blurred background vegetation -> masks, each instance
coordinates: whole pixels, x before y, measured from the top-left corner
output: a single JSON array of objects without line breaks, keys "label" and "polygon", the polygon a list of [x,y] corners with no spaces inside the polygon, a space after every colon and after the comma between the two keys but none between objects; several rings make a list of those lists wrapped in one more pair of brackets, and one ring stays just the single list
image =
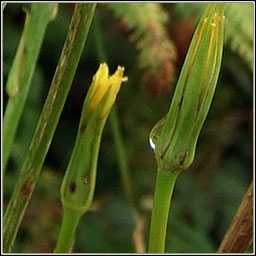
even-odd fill
[{"label": "blurred background vegetation", "polygon": [[[148,233],[156,171],[156,163],[148,142],[149,133],[154,124],[167,113],[171,98],[189,43],[198,20],[206,6],[206,3],[100,3],[98,5],[78,69],[48,154],[38,183],[17,236],[13,252],[34,253],[52,252],[55,246],[62,216],[59,189],[74,143],[84,97],[99,63],[98,42],[101,40],[112,74],[118,65],[124,65],[129,81],[123,85],[117,98],[116,105],[131,176],[135,205],[143,221],[138,225],[138,216],[125,194],[121,180],[117,157],[109,119],[104,130],[99,157],[96,189],[92,208],[82,217],[77,233],[73,252],[100,253],[118,253],[135,252],[134,240],[139,243],[140,234],[144,234],[144,240],[147,248]],[[228,3],[226,9],[225,40],[222,69],[211,109],[199,139],[195,161],[191,167],[179,176],[174,192],[167,235],[166,253],[212,253],[216,251],[253,177],[253,141],[253,3]],[[16,137],[3,186],[3,203],[5,208],[13,190],[29,145],[45,99],[50,86],[65,38],[74,7],[72,3],[60,3],[56,19],[49,24],[31,86],[29,94]],[[10,3],[4,8],[3,21],[3,84],[5,85],[23,28],[25,16],[24,7],[30,8],[30,4],[18,3]],[[8,99],[3,87],[3,112]]]}]

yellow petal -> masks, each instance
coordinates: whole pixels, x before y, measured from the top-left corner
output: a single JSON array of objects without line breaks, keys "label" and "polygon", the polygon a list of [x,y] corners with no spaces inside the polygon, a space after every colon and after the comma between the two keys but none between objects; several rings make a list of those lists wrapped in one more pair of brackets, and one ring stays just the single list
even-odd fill
[{"label": "yellow petal", "polygon": [[100,117],[103,117],[109,111],[113,104],[115,100],[117,94],[120,88],[120,86],[122,82],[127,80],[127,77],[123,77],[124,67],[120,67],[119,65],[115,73],[109,77],[109,71],[108,67],[106,63],[102,63],[104,64],[100,64],[100,66],[93,79],[92,88],[89,96],[90,100],[90,111],[94,111],[101,101],[106,93],[108,93],[104,106],[100,114]]}]

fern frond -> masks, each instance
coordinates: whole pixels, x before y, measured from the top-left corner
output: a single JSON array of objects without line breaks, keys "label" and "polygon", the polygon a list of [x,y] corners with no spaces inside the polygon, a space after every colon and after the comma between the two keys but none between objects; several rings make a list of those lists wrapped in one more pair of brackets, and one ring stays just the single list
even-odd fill
[{"label": "fern frond", "polygon": [[174,62],[176,58],[176,50],[173,43],[168,36],[165,25],[169,20],[169,16],[159,3],[109,3],[104,5],[113,11],[116,17],[120,19],[121,24],[131,31],[130,39],[136,42],[136,46],[139,51],[138,54],[138,66],[145,70],[143,80],[150,88],[153,93],[158,93],[170,86],[172,80],[174,68]]}]

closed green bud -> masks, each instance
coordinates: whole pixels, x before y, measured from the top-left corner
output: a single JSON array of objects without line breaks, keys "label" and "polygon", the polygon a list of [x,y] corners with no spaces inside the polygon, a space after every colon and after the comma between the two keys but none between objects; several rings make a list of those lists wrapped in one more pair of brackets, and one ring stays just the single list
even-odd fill
[{"label": "closed green bud", "polygon": [[169,111],[166,117],[158,122],[152,131],[150,137],[154,144],[156,157],[159,166],[161,170],[169,171],[176,170],[183,170],[189,167],[193,161],[197,142],[201,129],[205,120],[211,104],[216,86],[221,64],[223,45],[224,21],[224,8],[225,4],[221,3],[214,3],[208,5],[197,27],[192,40],[180,75],[178,81],[170,107]]},{"label": "closed green bud", "polygon": [[91,204],[95,186],[96,178],[97,161],[101,138],[102,133],[107,117],[119,91],[121,83],[127,80],[127,77],[123,77],[124,67],[119,66],[114,74],[110,76],[108,65],[104,63],[100,65],[93,79],[92,83],[85,99],[79,125],[76,141],[61,187],[61,198],[63,207],[83,213],[86,211]]}]

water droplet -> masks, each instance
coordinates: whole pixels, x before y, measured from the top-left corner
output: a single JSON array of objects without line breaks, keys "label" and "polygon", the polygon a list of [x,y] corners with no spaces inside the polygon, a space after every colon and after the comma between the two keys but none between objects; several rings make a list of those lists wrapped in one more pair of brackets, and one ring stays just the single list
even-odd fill
[{"label": "water droplet", "polygon": [[153,150],[154,152],[155,150],[155,145],[151,138],[149,136],[149,142],[150,146]]},{"label": "water droplet", "polygon": [[149,139],[149,143],[151,147],[153,150],[154,151],[155,151],[155,147],[157,140],[158,139],[164,125],[166,121],[166,115],[165,117],[158,121],[153,128],[150,133]]}]

